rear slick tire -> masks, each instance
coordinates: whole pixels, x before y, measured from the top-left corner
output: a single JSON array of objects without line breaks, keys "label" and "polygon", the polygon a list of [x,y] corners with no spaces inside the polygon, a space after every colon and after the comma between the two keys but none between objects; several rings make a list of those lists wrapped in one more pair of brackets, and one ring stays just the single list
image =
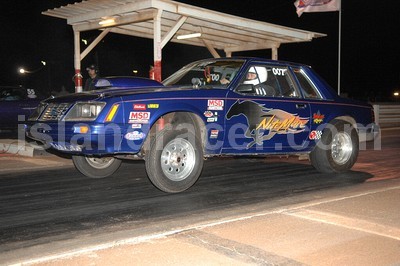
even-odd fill
[{"label": "rear slick tire", "polygon": [[354,126],[347,122],[340,120],[334,120],[324,129],[320,140],[310,154],[311,163],[314,167],[314,168],[323,173],[341,173],[350,170],[357,160],[359,149],[359,139],[358,134]]}]

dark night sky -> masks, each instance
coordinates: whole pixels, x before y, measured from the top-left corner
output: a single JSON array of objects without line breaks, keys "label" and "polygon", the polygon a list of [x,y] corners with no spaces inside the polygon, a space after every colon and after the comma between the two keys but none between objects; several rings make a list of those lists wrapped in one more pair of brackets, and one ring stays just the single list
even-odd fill
[{"label": "dark night sky", "polygon": [[[66,20],[41,15],[42,11],[75,2],[66,0],[43,0],[37,1],[15,0],[6,0],[1,3],[2,15],[0,21],[2,26],[0,51],[1,63],[0,85],[9,85],[24,84],[44,91],[60,89],[63,84],[69,91],[73,91],[72,77],[74,72],[73,65],[73,40],[72,27],[66,24]],[[398,41],[400,30],[400,21],[399,16],[400,0],[370,1],[356,1],[342,0],[342,74],[341,88],[351,96],[358,98],[374,95],[382,98],[392,93],[395,89],[400,90],[400,46]],[[319,13],[305,13],[298,18],[293,4],[294,0],[247,0],[243,1],[213,0],[180,0],[182,2],[226,13],[253,19],[311,31],[326,33],[328,37],[316,39],[309,43],[290,44],[282,45],[279,50],[279,59],[309,64],[336,89],[337,85],[338,29],[339,12]],[[130,75],[133,68],[139,69],[139,76],[146,76],[153,59],[152,40],[113,34],[108,34],[99,46],[87,56],[82,63],[82,68],[93,62],[98,63],[103,76],[118,75]],[[163,79],[185,64],[194,60],[211,57],[207,49],[170,43],[163,50]],[[23,78],[17,72],[18,67],[22,66],[28,69],[37,69],[41,67],[40,60],[46,61],[51,65]],[[233,54],[249,56],[270,57],[270,50],[265,50]],[[81,33],[81,38],[92,39],[98,35],[99,31]]]}]

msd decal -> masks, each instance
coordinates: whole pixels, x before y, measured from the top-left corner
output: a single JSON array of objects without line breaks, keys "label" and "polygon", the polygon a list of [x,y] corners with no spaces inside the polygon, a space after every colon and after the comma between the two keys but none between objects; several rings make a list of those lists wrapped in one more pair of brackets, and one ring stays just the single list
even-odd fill
[{"label": "msd decal", "polygon": [[134,104],[133,107],[134,110],[146,110],[146,105],[144,104]]},{"label": "msd decal", "polygon": [[150,112],[130,112],[129,119],[129,123],[134,124],[145,124],[149,123],[150,116]]},{"label": "msd decal", "polygon": [[208,106],[207,110],[223,110],[224,106],[224,100],[208,100],[208,105],[206,106]]},{"label": "msd decal", "polygon": [[246,132],[244,133],[245,137],[254,139],[246,146],[249,148],[256,144],[261,145],[263,141],[272,139],[277,134],[297,134],[305,131],[306,124],[310,121],[305,117],[301,117],[296,114],[292,114],[280,109],[265,108],[263,104],[259,104],[252,101],[241,101],[237,100],[230,108],[226,115],[226,119],[229,120],[235,116],[244,115],[246,118],[248,125]]}]

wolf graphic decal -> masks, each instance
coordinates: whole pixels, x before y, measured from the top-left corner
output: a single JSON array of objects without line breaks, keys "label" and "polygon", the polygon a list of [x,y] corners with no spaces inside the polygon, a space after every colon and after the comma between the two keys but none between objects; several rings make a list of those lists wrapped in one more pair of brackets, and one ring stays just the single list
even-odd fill
[{"label": "wolf graphic decal", "polygon": [[248,100],[246,101],[241,101],[237,100],[229,109],[226,115],[226,119],[229,120],[235,116],[244,115],[247,121],[248,127],[245,133],[244,132],[245,137],[254,139],[246,147],[251,148],[254,144],[261,145],[263,141],[269,140],[277,134],[296,134],[304,131],[307,123],[309,122],[309,118],[300,117],[296,114],[292,114],[282,110],[263,107],[266,104],[259,104],[253,101]]}]

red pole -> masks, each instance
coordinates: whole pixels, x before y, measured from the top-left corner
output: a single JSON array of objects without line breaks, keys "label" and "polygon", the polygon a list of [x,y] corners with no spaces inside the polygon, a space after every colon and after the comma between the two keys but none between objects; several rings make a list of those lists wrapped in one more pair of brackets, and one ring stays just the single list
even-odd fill
[{"label": "red pole", "polygon": [[82,83],[83,83],[82,81],[83,77],[80,72],[80,69],[75,69],[74,81],[75,85],[75,92],[82,92]]},{"label": "red pole", "polygon": [[154,72],[154,67],[152,66],[150,66],[149,74],[149,78],[153,80],[155,79]]},{"label": "red pole", "polygon": [[161,61],[154,61],[154,80],[161,82],[162,81],[161,68]]}]

